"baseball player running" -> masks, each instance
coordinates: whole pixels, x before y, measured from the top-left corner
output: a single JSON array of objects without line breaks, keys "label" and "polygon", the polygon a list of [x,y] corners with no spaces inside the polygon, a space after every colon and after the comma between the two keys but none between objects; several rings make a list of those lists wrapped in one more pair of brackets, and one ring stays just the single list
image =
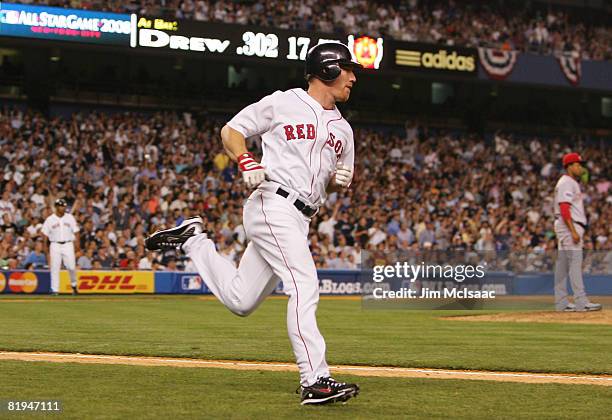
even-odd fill
[{"label": "baseball player running", "polygon": [[[582,166],[583,161],[578,153],[568,153],[563,158],[562,162],[566,172],[561,177],[555,186],[554,205],[555,220],[554,229],[558,243],[558,251],[555,269],[555,306],[557,311],[597,311],[602,309],[602,305],[589,302],[585,292],[582,275],[583,245],[583,238],[587,225],[587,221],[584,210],[582,193],[578,181],[585,170]],[[568,275],[574,295],[574,304],[568,302],[567,279]]]},{"label": "baseball player running", "polygon": [[[189,256],[213,293],[231,312],[246,317],[273,291],[281,278],[288,297],[287,320],[288,333],[300,372],[301,404],[321,404],[346,400],[359,394],[358,385],[339,382],[331,378],[325,355],[327,347],[315,321],[319,295],[319,280],[308,242],[309,222],[330,192],[349,187],[353,174],[354,155],[353,132],[347,121],[342,116],[334,104],[347,101],[356,79],[354,70],[362,66],[353,59],[349,48],[339,43],[321,43],[307,53],[305,72],[309,90],[297,89],[278,91],[243,109],[222,128],[221,136],[226,153],[237,163],[247,186],[256,189],[244,204],[243,221],[249,243],[237,268],[216,252],[214,243],[203,232],[202,219],[198,217],[185,220],[179,227],[156,232],[145,243],[150,250],[179,247]],[[263,155],[261,163],[247,150],[245,138],[261,134]]]},{"label": "baseball player running", "polygon": [[50,243],[49,249],[51,284],[51,293],[55,295],[59,294],[60,272],[62,261],[69,272],[73,295],[78,293],[77,282],[75,267],[75,252],[74,243],[77,239],[76,235],[79,231],[79,228],[74,217],[70,214],[65,212],[66,206],[65,200],[58,198],[55,202],[55,213],[51,214],[44,222],[42,228],[42,232],[48,239]]}]

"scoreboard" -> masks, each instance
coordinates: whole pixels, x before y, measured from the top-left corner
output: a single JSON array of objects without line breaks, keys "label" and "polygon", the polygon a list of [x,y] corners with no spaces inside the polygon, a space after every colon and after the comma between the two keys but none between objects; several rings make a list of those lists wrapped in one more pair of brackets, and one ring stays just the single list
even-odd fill
[{"label": "scoreboard", "polygon": [[152,18],[135,14],[122,14],[7,3],[1,2],[0,7],[0,37],[4,36],[116,46],[125,48],[171,50],[188,53],[242,57],[248,57],[265,61],[287,61],[304,60],[308,49],[322,42],[341,42],[347,44],[357,60],[366,68],[380,69],[383,57],[384,47],[382,37],[375,38],[364,35],[324,35],[306,32],[218,23]]}]

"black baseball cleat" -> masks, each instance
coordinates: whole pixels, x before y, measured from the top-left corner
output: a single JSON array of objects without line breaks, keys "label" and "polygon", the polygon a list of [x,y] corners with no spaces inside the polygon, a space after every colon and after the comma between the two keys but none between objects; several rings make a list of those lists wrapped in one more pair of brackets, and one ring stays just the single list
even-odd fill
[{"label": "black baseball cleat", "polygon": [[78,295],[78,290],[77,286],[71,286],[72,290],[72,295]]},{"label": "black baseball cleat", "polygon": [[301,404],[304,405],[325,404],[337,402],[345,402],[351,398],[356,397],[359,393],[359,386],[355,384],[350,384],[339,382],[330,377],[320,378],[314,385],[307,387],[301,387]]},{"label": "black baseball cleat", "polygon": [[203,232],[203,221],[199,216],[184,220],[179,226],[164,230],[157,231],[145,240],[145,245],[147,249],[152,251],[159,250],[163,250],[181,248],[184,243],[191,237]]}]

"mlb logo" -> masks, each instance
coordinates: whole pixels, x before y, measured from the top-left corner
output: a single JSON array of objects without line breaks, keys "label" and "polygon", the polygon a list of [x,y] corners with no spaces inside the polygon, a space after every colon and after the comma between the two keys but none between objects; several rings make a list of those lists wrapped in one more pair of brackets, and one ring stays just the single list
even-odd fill
[{"label": "mlb logo", "polygon": [[200,276],[194,275],[196,276],[183,276],[181,279],[181,289],[185,291],[193,291],[200,290],[202,289],[203,281]]}]

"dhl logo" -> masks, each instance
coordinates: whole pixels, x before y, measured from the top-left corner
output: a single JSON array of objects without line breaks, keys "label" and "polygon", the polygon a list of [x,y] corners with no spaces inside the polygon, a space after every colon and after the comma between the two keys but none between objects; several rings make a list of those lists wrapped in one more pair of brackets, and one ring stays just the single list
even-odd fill
[{"label": "dhl logo", "polygon": [[134,284],[130,284],[133,278],[131,275],[106,275],[102,276],[94,275],[81,275],[79,278],[79,290],[134,290],[137,286]]}]

